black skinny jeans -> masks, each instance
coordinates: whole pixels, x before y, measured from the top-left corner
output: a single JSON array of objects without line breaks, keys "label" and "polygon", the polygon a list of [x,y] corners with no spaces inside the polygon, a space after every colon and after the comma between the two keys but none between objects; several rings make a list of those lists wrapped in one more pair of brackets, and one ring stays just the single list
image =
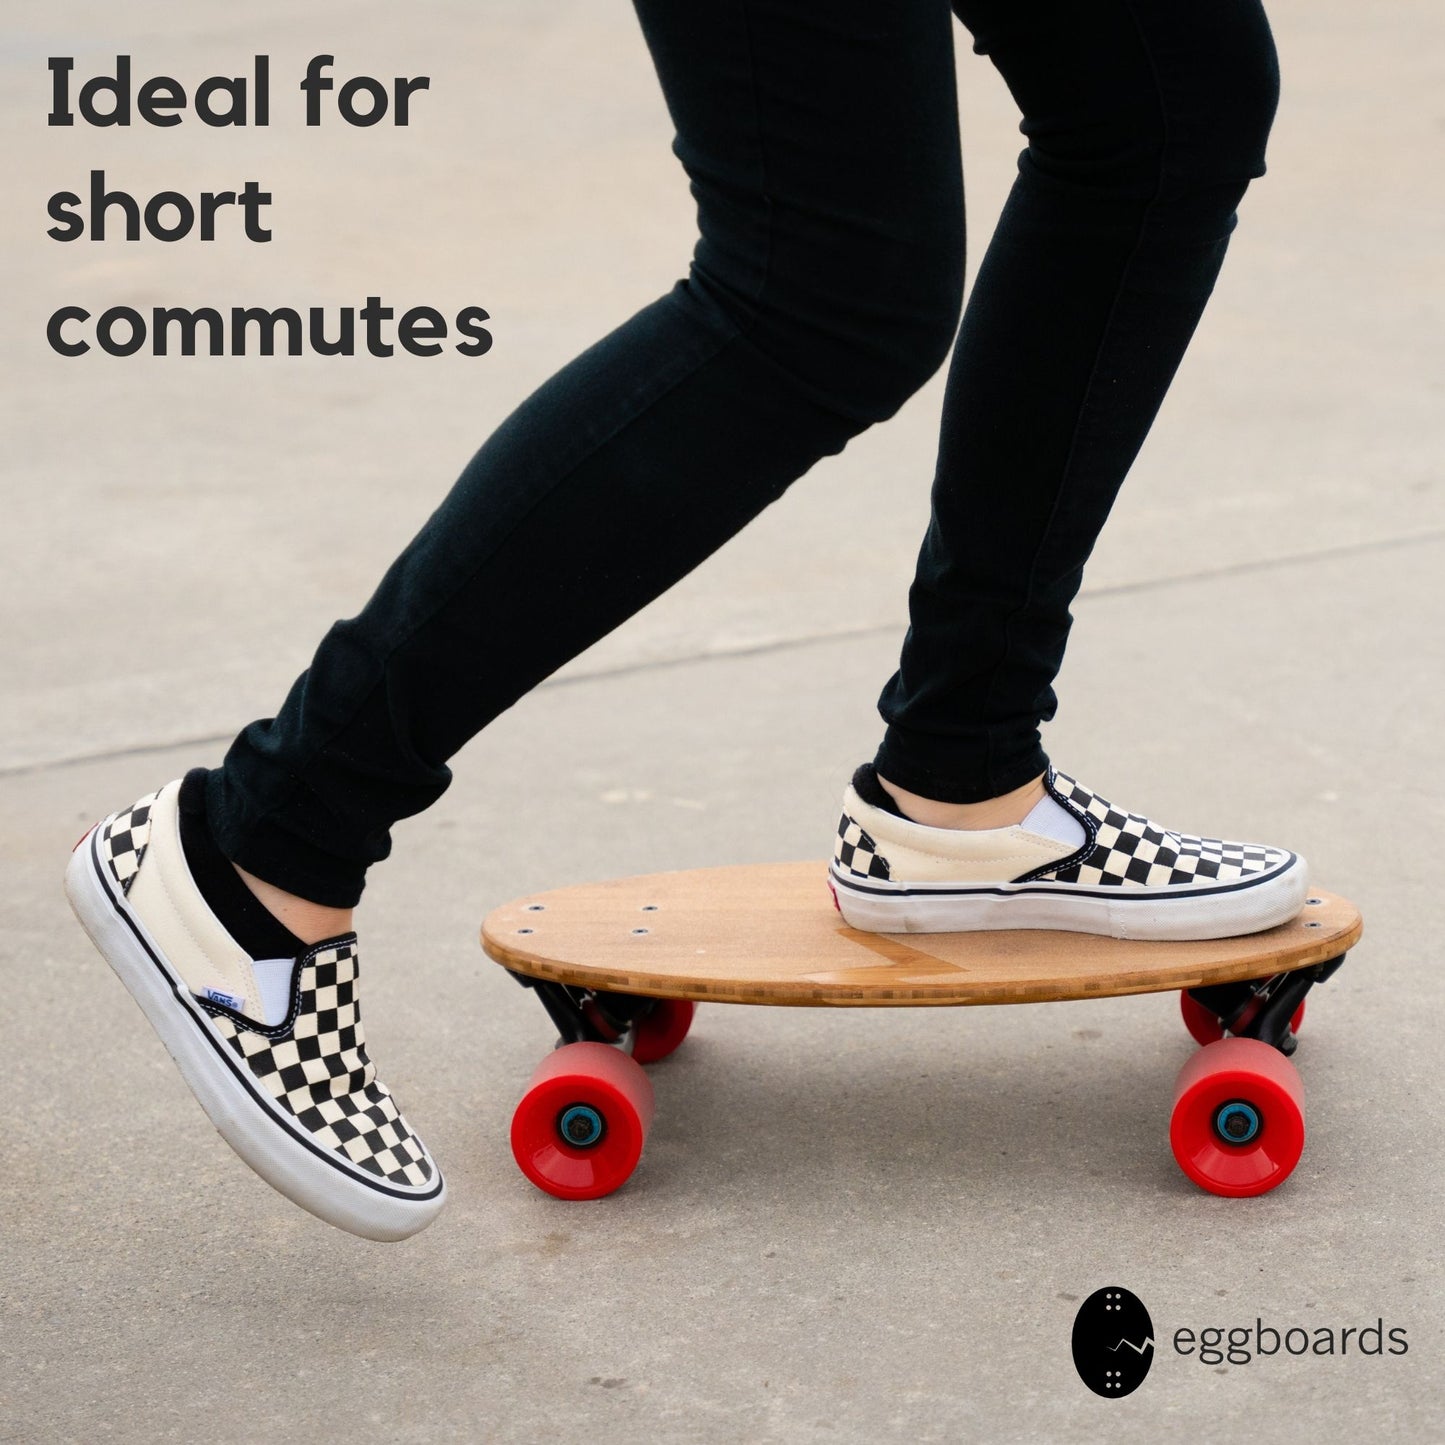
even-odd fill
[{"label": "black skinny jeans", "polygon": [[[636,0],[698,209],[699,238],[687,277],[544,383],[488,440],[357,617],[335,624],[275,718],[251,723],[208,779],[207,807],[222,850],[257,876],[320,903],[347,907],[359,898],[367,866],[389,853],[391,824],[430,805],[451,781],[446,759],[532,687],[691,571],[820,459],[895,411],[940,366],[955,336],[964,274],[964,223],[950,7],[946,0]],[[1040,744],[1086,558],[1160,404],[1214,284],[1248,179],[1260,176],[1279,87],[1274,46],[1259,0],[957,0],[953,9],[1012,90],[1028,144],[959,331],[945,399],[930,526],[922,544],[899,669],[882,690],[879,772],[902,787],[942,801],[983,800],[1027,782],[1047,765]]]}]

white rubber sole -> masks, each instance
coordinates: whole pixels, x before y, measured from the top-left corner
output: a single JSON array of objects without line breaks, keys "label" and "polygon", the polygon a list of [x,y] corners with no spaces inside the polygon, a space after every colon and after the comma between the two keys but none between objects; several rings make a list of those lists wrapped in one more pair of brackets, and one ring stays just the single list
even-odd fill
[{"label": "white rubber sole", "polygon": [[1304,905],[1309,887],[1306,861],[1291,853],[1287,862],[1271,872],[1240,884],[1203,883],[1160,889],[1097,888],[1063,883],[976,885],[911,884],[849,876],[834,860],[828,872],[841,913],[849,925],[865,932],[915,933],[1039,929],[1098,934],[1117,938],[1168,941],[1202,940],[1238,936],[1266,930],[1293,919]]},{"label": "white rubber sole", "polygon": [[407,1238],[429,1225],[445,1203],[445,1183],[438,1169],[428,1189],[410,1190],[365,1177],[333,1152],[302,1136],[305,1132],[274,1102],[220,1037],[129,908],[98,852],[98,824],[76,845],[67,867],[65,885],[68,900],[90,938],[140,1006],[217,1131],[248,1165],[279,1192],[328,1223],[368,1239],[390,1242]]}]

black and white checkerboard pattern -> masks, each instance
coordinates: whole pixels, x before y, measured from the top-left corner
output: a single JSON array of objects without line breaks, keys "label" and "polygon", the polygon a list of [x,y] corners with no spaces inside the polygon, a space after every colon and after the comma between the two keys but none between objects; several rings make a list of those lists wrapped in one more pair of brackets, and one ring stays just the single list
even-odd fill
[{"label": "black and white checkerboard pattern", "polygon": [[859,877],[885,879],[890,878],[890,870],[886,859],[878,855],[876,842],[845,810],[841,815],[835,842],[834,857],[841,867]]},{"label": "black and white checkerboard pattern", "polygon": [[1057,773],[1052,776],[1055,792],[1093,820],[1098,827],[1093,850],[1081,862],[1032,876],[1037,879],[1093,885],[1132,887],[1162,887],[1208,881],[1231,883],[1272,869],[1286,862],[1288,853],[1268,846],[1197,837],[1161,828],[1144,817],[1119,809],[1073,779]]},{"label": "black and white checkerboard pattern", "polygon": [[100,843],[101,852],[123,892],[127,894],[138,871],[149,839],[151,809],[158,795],[152,792],[128,808],[112,816],[102,827]]},{"label": "black and white checkerboard pattern", "polygon": [[337,1151],[360,1168],[400,1185],[421,1186],[431,1178],[432,1167],[418,1139],[412,1133],[367,1056],[358,1000],[358,962],[355,941],[346,941],[303,957],[298,984],[299,999],[288,1027],[264,1031],[246,1026],[237,1016],[206,1006],[217,1030],[245,1061],[254,1075],[320,1146]]}]

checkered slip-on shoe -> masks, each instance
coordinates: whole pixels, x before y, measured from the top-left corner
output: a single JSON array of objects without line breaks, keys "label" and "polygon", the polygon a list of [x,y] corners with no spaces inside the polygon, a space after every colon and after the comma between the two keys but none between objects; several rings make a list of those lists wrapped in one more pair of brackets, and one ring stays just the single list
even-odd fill
[{"label": "checkered slip-on shoe", "polygon": [[253,960],[235,941],[205,902],[192,876],[181,844],[177,781],[95,825],[75,847],[66,873],[66,894],[90,937],[137,1000],[217,1130],[245,1161],[278,1191],[329,1223],[372,1240],[399,1240],[429,1225],[445,1201],[445,1183],[430,1155],[404,1119],[368,1056],[359,1012],[357,940],[351,933],[308,947],[294,959]]},{"label": "checkered slip-on shoe", "polygon": [[1032,832],[1023,827],[970,831],[925,827],[864,800],[852,784],[846,791],[829,876],[841,912],[852,927],[874,932],[934,932],[1038,928],[1157,940],[1209,939],[1252,933],[1284,923],[1299,913],[1307,893],[1307,865],[1298,855],[1276,847],[1203,838],[1170,830],[1115,806],[1075,780],[1050,770],[1044,779],[1049,794],[1082,828],[1082,846]]}]

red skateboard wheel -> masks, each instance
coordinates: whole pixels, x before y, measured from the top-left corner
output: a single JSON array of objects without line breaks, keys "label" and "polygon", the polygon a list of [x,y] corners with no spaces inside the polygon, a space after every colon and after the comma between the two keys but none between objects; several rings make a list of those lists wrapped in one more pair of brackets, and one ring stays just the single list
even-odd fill
[{"label": "red skateboard wheel", "polygon": [[618,1189],[633,1174],[653,1118],[654,1096],[651,1083],[638,1062],[616,1048],[591,1041],[557,1047],[538,1067],[511,1120],[511,1146],[519,1167],[534,1185],[555,1197],[572,1200],[600,1198]]},{"label": "red skateboard wheel", "polygon": [[1197,1043],[1205,1045],[1223,1038],[1223,1029],[1217,1016],[1185,990],[1180,992],[1179,998],[1181,1015],[1186,1028]]},{"label": "red skateboard wheel", "polygon": [[1302,1083],[1293,1064],[1273,1047],[1255,1039],[1227,1038],[1206,1044],[1185,1063],[1178,1076],[1170,1130],[1171,1148],[1180,1167],[1191,1180],[1210,1193],[1230,1197],[1248,1197],[1268,1192],[1286,1179],[1301,1157],[1305,1138]]},{"label": "red skateboard wheel", "polygon": [[672,1054],[684,1041],[693,1023],[696,1005],[692,1000],[678,999],[659,999],[652,1012],[637,1022],[632,1035],[632,1057],[640,1064],[652,1064]]}]

